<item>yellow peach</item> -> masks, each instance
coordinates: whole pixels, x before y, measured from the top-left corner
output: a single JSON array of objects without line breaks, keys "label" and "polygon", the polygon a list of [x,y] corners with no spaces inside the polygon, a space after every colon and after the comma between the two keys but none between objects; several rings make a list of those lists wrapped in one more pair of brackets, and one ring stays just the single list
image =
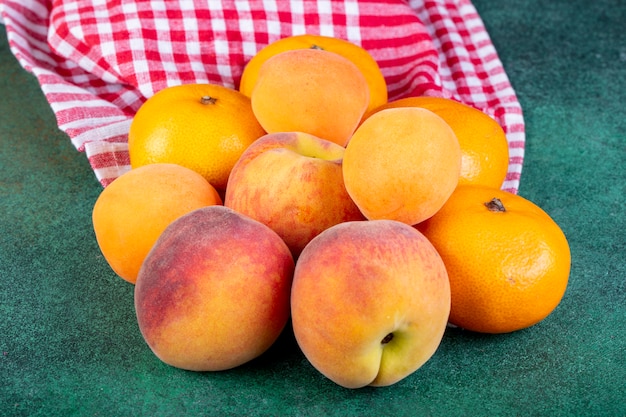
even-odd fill
[{"label": "yellow peach", "polygon": [[445,267],[442,260],[430,242],[413,227],[394,220],[373,220],[367,221],[347,222],[331,227],[312,240],[305,248],[296,263],[291,296],[292,325],[297,342],[306,357],[317,370],[336,383],[347,388],[391,385],[413,373],[432,357],[442,340],[450,311],[450,287]]},{"label": "yellow peach", "polygon": [[358,128],[347,145],[343,163],[343,171],[346,190],[367,219],[386,219],[397,220],[411,225],[416,224],[434,215],[444,204],[458,184],[461,166],[461,152],[458,140],[450,126],[439,116],[430,110],[414,107],[403,107],[382,110],[368,117]]},{"label": "yellow peach", "polygon": [[251,94],[252,111],[267,133],[298,131],[308,133],[344,146],[358,125],[368,107],[369,101],[369,89],[366,79],[357,66],[339,54],[317,49],[298,49],[283,52],[273,56],[263,63],[259,70],[258,79]]}]

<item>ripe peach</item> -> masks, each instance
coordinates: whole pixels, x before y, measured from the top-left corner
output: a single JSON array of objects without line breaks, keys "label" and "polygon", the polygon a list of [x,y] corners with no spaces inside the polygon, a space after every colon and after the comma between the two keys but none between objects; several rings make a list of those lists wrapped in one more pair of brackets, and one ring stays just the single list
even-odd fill
[{"label": "ripe peach", "polygon": [[359,126],[346,147],[343,163],[343,171],[346,190],[367,219],[387,219],[396,220],[412,225],[429,218],[441,208],[458,184],[461,166],[461,150],[458,140],[450,126],[439,116],[430,110],[414,107],[402,107],[382,110],[370,116]]},{"label": "ripe peach", "polygon": [[370,102],[367,110],[371,111],[387,103],[388,97],[387,85],[383,74],[377,62],[367,50],[353,42],[340,38],[309,33],[284,37],[270,43],[256,53],[245,66],[240,80],[239,91],[249,97],[257,81],[259,69],[266,60],[279,53],[296,49],[321,49],[338,54],[350,60],[361,70],[368,83],[370,94]]},{"label": "ripe peach", "polygon": [[200,174],[193,170],[177,164],[161,163],[154,163],[135,168],[124,173],[104,188],[95,203],[92,212],[92,223],[98,245],[104,257],[115,273],[128,282],[134,284],[143,261],[159,236],[168,225],[179,217],[201,207],[212,205],[222,205],[222,199],[215,188]]},{"label": "ripe peach", "polygon": [[430,242],[416,229],[401,222],[390,220],[373,220],[344,223],[331,227],[316,237],[305,247],[296,264],[291,296],[293,330],[298,344],[310,363],[324,375],[339,385],[350,388],[391,385],[411,374],[432,357],[442,340],[450,310],[450,290],[447,273],[442,260]]},{"label": "ripe peach", "polygon": [[279,53],[266,60],[260,68],[258,78],[251,95],[252,110],[261,125],[268,133],[298,131],[308,133],[344,146],[358,125],[369,105],[369,87],[363,74],[356,65],[346,58],[336,53],[317,49],[296,49]]},{"label": "ripe peach", "polygon": [[167,227],[157,241],[141,267],[135,287],[134,300],[139,328],[146,342],[158,358],[172,366],[193,371],[215,371],[233,368],[253,359],[268,349],[279,336],[289,317],[289,298],[294,262],[286,245],[272,230],[262,224],[223,206],[212,206],[196,210],[180,218]]},{"label": "ripe peach", "polygon": [[249,216],[272,228],[285,241],[295,258],[311,239],[332,225],[351,220],[364,220],[363,216],[348,194],[343,183],[342,160],[345,149],[336,144],[302,132],[283,132],[265,135],[252,144],[242,155],[231,172],[224,200],[224,205]]},{"label": "ripe peach", "polygon": [[[418,107],[430,110],[444,119],[455,133],[460,145],[462,157],[459,185],[476,184],[500,188],[505,180],[509,164],[509,149],[506,135],[504,130],[497,121],[479,109],[449,98],[426,96],[418,96],[399,99],[380,106],[374,112],[388,108],[403,107]],[[369,117],[370,113],[364,117]]]}]

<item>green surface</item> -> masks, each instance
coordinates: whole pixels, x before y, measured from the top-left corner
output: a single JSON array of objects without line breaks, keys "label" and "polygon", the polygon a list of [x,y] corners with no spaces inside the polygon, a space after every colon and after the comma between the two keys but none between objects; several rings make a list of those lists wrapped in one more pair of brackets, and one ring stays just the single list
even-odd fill
[{"label": "green surface", "polygon": [[56,128],[55,119],[33,76],[21,69],[9,51],[4,30],[0,34],[0,416],[20,415],[179,416],[188,415],[423,416],[626,416],[626,336],[625,242],[626,79],[626,4],[621,0],[496,1],[476,0],[475,4],[483,18],[524,109],[527,126],[527,148],[520,192],[550,213],[567,235],[573,252],[569,287],[561,304],[546,320],[531,328],[508,335],[488,336],[449,330],[435,356],[417,372],[392,387],[346,390],[325,379],[307,363],[288,332],[265,356],[239,368],[219,373],[193,373],[172,368],[160,363],[144,343],[136,325],[132,300],[133,287],[114,275],[100,254],[91,228],[90,211],[101,189],[83,154],[77,153],[66,136]]}]

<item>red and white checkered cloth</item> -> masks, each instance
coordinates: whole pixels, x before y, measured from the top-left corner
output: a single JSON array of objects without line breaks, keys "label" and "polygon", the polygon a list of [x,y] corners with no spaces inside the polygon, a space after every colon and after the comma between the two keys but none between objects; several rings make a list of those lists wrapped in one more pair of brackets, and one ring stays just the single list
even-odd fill
[{"label": "red and white checkered cloth", "polygon": [[510,162],[504,189],[517,193],[524,155],[525,131],[521,107],[480,17],[470,0],[249,0],[0,0],[0,16],[6,27],[11,50],[23,67],[35,75],[56,116],[59,128],[67,133],[75,147],[86,154],[98,180],[105,186],[130,168],[127,145],[127,134],[132,117],[144,100],[166,86],[195,82],[211,82],[236,88],[246,62],[263,46],[285,36],[307,33],[339,37],[363,46],[378,62],[387,81],[390,100],[413,95],[430,95],[450,97],[480,109],[491,115],[503,126],[509,142]]}]

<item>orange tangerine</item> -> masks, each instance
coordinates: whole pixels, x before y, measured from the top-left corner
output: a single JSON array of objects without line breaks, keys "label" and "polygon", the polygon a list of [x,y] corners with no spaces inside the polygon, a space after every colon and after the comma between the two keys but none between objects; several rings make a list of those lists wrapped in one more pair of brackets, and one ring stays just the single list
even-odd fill
[{"label": "orange tangerine", "polygon": [[148,99],[140,108],[133,119],[130,128],[128,141],[131,166],[134,168],[153,163],[175,163],[189,168],[199,173],[217,189],[221,191],[225,189],[230,171],[239,157],[250,144],[265,133],[253,114],[249,98],[233,89],[213,84],[186,84],[163,89]]},{"label": "orange tangerine", "polygon": [[568,242],[561,229],[549,215],[534,203],[520,196],[496,188],[476,185],[459,186],[441,209],[431,218],[416,226],[432,243],[440,254],[447,269],[451,287],[451,307],[450,322],[468,330],[487,333],[506,333],[529,327],[546,318],[559,304],[566,290],[570,269],[571,257]]}]

